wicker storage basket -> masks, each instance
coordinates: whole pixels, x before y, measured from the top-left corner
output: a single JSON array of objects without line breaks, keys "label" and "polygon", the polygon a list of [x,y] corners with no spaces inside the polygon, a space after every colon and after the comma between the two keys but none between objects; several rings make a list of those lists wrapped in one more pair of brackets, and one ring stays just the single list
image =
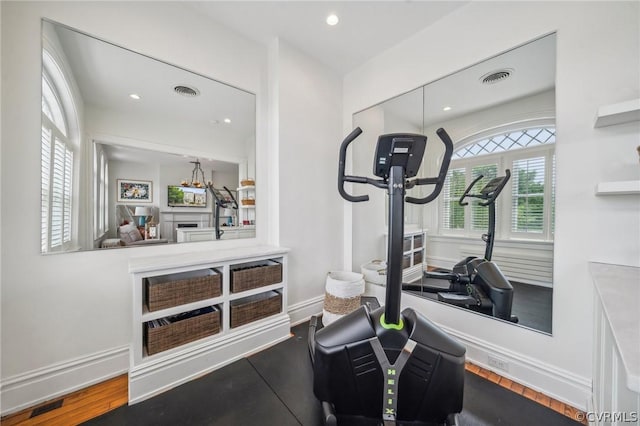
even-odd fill
[{"label": "wicker storage basket", "polygon": [[274,291],[268,292],[236,300],[230,302],[230,324],[231,328],[238,327],[279,313],[282,309],[282,297],[281,293]]},{"label": "wicker storage basket", "polygon": [[282,264],[271,260],[260,261],[231,266],[231,292],[235,293],[252,289],[282,282]]},{"label": "wicker storage basket", "polygon": [[414,249],[421,248],[423,245],[423,235],[418,235],[414,236]]},{"label": "wicker storage basket", "polygon": [[144,325],[145,343],[148,356],[215,334],[220,332],[220,311],[217,307],[212,306],[166,318],[147,322]]},{"label": "wicker storage basket", "polygon": [[418,265],[422,263],[423,257],[423,253],[422,251],[418,251],[413,254],[413,263],[414,265]]},{"label": "wicker storage basket", "polygon": [[243,180],[241,180],[241,186],[245,187],[250,186],[255,186],[255,181],[252,179],[248,179],[250,178]]},{"label": "wicker storage basket", "polygon": [[255,199],[251,199],[247,198],[248,199],[242,199],[241,202],[242,205],[251,206],[255,205]]},{"label": "wicker storage basket", "polygon": [[411,266],[411,255],[409,254],[405,255],[404,254],[402,261],[402,268],[405,269]]},{"label": "wicker storage basket", "polygon": [[411,237],[405,237],[403,241],[403,251],[406,252],[410,250],[411,250]]},{"label": "wicker storage basket", "polygon": [[221,296],[221,276],[215,269],[206,269],[146,278],[146,300],[149,311],[155,311],[210,298]]}]

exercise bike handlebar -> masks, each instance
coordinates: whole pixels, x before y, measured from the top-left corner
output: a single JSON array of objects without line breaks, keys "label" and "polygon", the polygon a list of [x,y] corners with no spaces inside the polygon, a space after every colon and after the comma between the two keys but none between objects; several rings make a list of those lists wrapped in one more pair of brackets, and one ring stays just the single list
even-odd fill
[{"label": "exercise bike handlebar", "polygon": [[463,194],[459,200],[459,204],[460,206],[464,206],[468,205],[468,203],[463,200],[468,197],[480,198],[480,196],[479,195],[469,194],[469,193],[476,183],[481,180],[484,176],[482,174],[477,177],[477,178],[473,180],[469,186],[468,186]]},{"label": "exercise bike handlebar", "polygon": [[482,206],[487,206],[490,204],[494,203],[496,199],[503,189],[509,180],[511,175],[510,171],[509,169],[505,169],[505,175],[502,179],[499,184],[493,192],[492,190],[490,197],[486,201],[478,203]]},{"label": "exercise bike handlebar", "polygon": [[501,178],[500,182],[496,188],[488,194],[469,194],[470,190],[485,176],[481,175],[474,179],[471,183],[466,189],[464,193],[459,200],[459,205],[464,206],[469,204],[463,200],[466,198],[478,198],[485,201],[477,203],[481,206],[487,206],[495,202],[497,198],[510,178],[511,174],[509,169],[505,169],[505,176]]},{"label": "exercise bike handlebar", "polygon": [[[338,184],[338,190],[340,194],[345,200],[353,202],[361,202],[370,200],[368,195],[356,196],[348,194],[344,188],[345,182],[368,184],[381,188],[387,188],[387,183],[383,180],[357,176],[345,175],[346,152],[348,147],[363,131],[357,126],[343,141],[340,148],[339,159]],[[425,204],[436,198],[440,193],[443,187],[453,150],[453,144],[449,136],[443,128],[439,128],[436,132],[445,146],[445,152],[438,176],[427,178],[418,178],[407,182],[406,188],[411,188],[417,185],[436,185],[433,191],[424,198],[406,197],[406,201],[415,204]]]},{"label": "exercise bike handlebar", "polygon": [[435,187],[431,193],[425,197],[421,198],[410,197],[406,197],[407,202],[415,204],[426,204],[437,198],[443,188],[453,151],[453,142],[447,133],[443,128],[439,128],[436,132],[439,137],[445,146],[445,151],[440,169],[437,177],[427,178],[418,178],[411,182],[406,187],[411,187],[415,185],[435,185]]},{"label": "exercise bike handlebar", "polygon": [[381,180],[377,180],[365,177],[345,175],[346,152],[348,147],[362,132],[361,127],[356,127],[343,141],[340,148],[339,159],[338,184],[338,190],[340,194],[346,201],[357,202],[369,201],[369,195],[356,196],[348,194],[344,188],[344,183],[347,182],[369,184],[379,187],[384,188],[386,187],[386,183]]}]

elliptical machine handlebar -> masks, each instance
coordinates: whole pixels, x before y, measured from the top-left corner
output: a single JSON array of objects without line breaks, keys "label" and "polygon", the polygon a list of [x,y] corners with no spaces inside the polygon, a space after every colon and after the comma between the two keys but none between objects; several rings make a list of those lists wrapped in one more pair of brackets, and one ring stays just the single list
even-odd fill
[{"label": "elliptical machine handlebar", "polygon": [[[443,128],[439,128],[436,132],[445,146],[445,152],[441,166],[437,177],[423,178],[417,178],[406,182],[406,189],[411,188],[417,185],[436,185],[430,194],[422,198],[406,197],[407,202],[415,204],[425,204],[435,199],[440,193],[443,187],[453,151],[453,144],[448,134]],[[343,141],[340,148],[338,178],[338,190],[341,196],[346,200],[352,202],[361,202],[370,200],[368,195],[356,196],[347,193],[344,188],[344,183],[348,182],[366,184],[370,184],[379,188],[387,188],[387,182],[382,179],[374,179],[358,176],[345,175],[346,152],[348,147],[363,131],[357,126]]]}]

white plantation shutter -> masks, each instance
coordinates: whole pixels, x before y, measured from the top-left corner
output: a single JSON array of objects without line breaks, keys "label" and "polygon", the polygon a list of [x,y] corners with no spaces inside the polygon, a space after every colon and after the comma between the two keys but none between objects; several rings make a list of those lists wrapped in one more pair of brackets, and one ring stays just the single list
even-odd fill
[{"label": "white plantation shutter", "polygon": [[64,210],[63,223],[63,242],[66,243],[71,241],[72,212],[72,198],[73,194],[72,191],[73,169],[73,152],[65,146],[64,160],[64,205],[63,212]]},{"label": "white plantation shutter", "polygon": [[[74,117],[75,111],[67,111],[63,106],[60,95],[70,93],[67,82],[54,64],[53,58],[47,51],[43,50],[42,95],[41,179],[41,249],[43,253],[66,249],[70,247],[74,238],[73,225],[74,219],[73,198],[74,164],[74,148],[68,132],[67,122],[75,122]],[[68,106],[74,101],[66,98]]]},{"label": "white plantation shutter", "polygon": [[[472,199],[468,199],[471,210],[471,230],[486,232],[488,227],[488,207],[479,206],[477,200]],[[497,177],[497,164],[484,165],[476,166],[471,169],[471,182],[479,176],[483,174],[483,178],[473,186],[471,193],[479,193],[482,188],[493,178]]]},{"label": "white plantation shutter", "polygon": [[51,130],[45,127],[42,127],[42,137],[41,144],[42,148],[41,169],[41,252],[48,252],[49,242],[49,219],[48,221],[50,205],[50,176],[51,154]]},{"label": "white plantation shutter", "polygon": [[465,168],[450,168],[447,173],[444,185],[442,192],[443,196],[443,201],[441,215],[441,221],[443,228],[449,230],[460,229],[464,229],[465,216],[464,207],[459,205],[458,200],[464,192],[465,186]]},{"label": "white plantation shutter", "polygon": [[477,200],[470,199],[467,207],[458,206],[458,200],[465,187],[481,173],[484,177],[471,192],[476,193],[493,177],[504,174],[505,169],[511,169],[511,179],[498,201],[497,212],[497,230],[498,238],[508,238],[546,240],[553,240],[555,217],[555,128],[545,126],[511,131],[476,140],[455,149],[442,193],[439,199],[440,218],[439,231],[444,235],[448,234],[470,236],[475,236],[486,231],[488,224],[488,208],[479,206]]},{"label": "white plantation shutter", "polygon": [[555,186],[556,178],[556,159],[555,154],[552,155],[551,186],[551,227],[550,225],[551,230],[551,234],[553,237],[555,230],[555,206],[556,184]]},{"label": "white plantation shutter", "polygon": [[512,232],[535,233],[544,233],[544,203],[545,181],[545,157],[535,157],[533,158],[522,159],[513,161],[512,180]]}]

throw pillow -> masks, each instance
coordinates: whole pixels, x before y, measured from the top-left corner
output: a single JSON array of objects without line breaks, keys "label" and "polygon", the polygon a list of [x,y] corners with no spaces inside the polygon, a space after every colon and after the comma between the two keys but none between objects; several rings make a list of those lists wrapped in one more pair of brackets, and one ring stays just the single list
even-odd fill
[{"label": "throw pillow", "polygon": [[143,238],[138,229],[133,222],[119,227],[120,238],[127,244],[137,241],[142,240]]}]

